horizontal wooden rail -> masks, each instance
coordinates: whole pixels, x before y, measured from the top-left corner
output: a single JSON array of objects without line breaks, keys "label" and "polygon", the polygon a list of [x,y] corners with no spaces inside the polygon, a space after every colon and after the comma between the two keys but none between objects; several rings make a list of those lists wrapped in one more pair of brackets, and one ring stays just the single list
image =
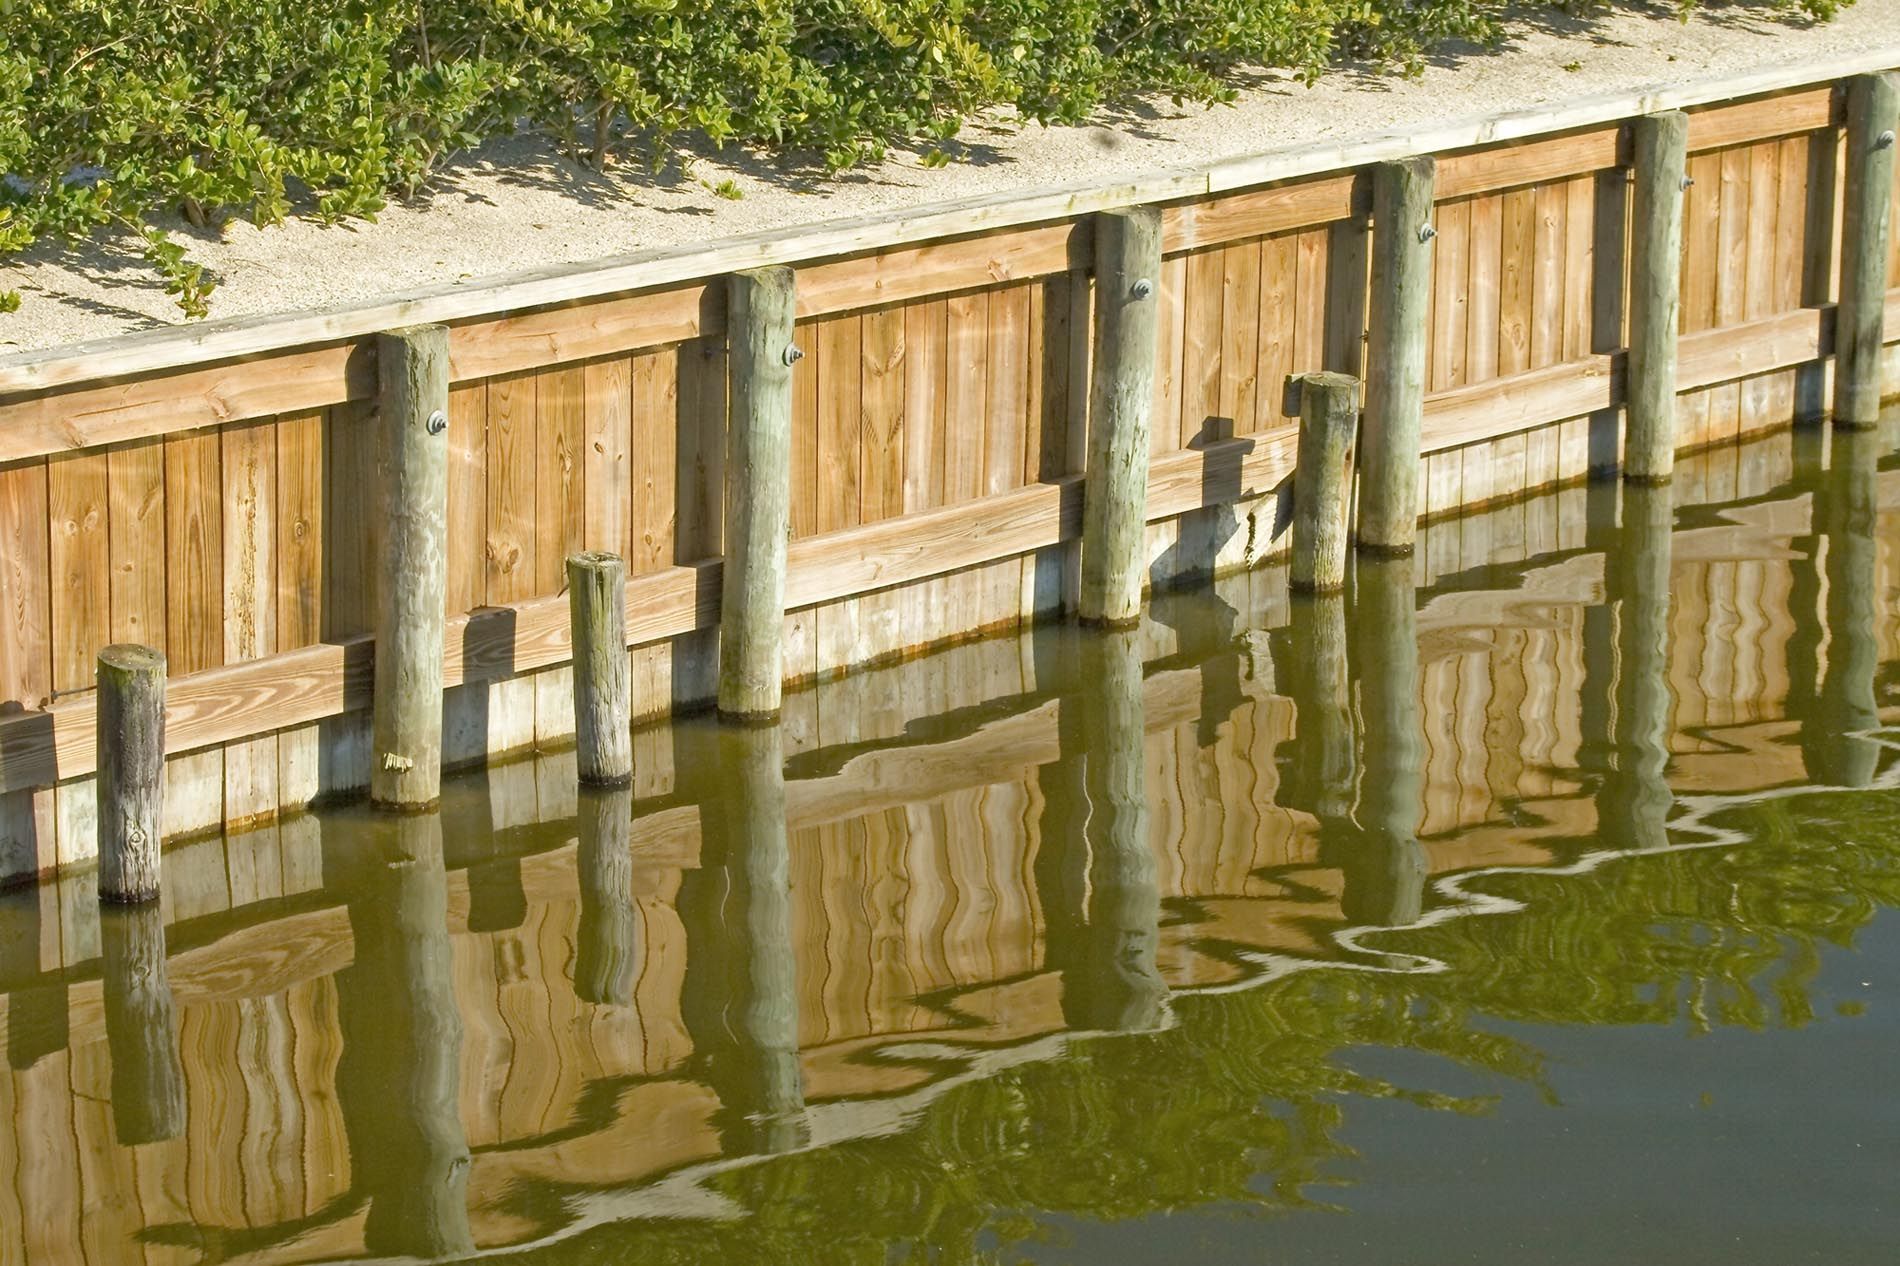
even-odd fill
[{"label": "horizontal wooden rail", "polygon": [[[1020,555],[1079,537],[1081,479],[1075,475],[948,508],[799,540],[789,548],[787,605],[790,610]],[[367,635],[177,677],[170,681],[167,700],[167,753],[176,754],[312,722],[368,707],[374,648]],[[569,607],[563,594],[478,610],[448,620],[444,664],[445,688],[495,681],[569,661]],[[1157,459],[1151,468],[1147,514],[1151,521],[1266,493],[1292,470],[1293,427],[1224,441]],[[91,774],[96,767],[91,691],[63,696],[46,709],[0,719],[0,793]],[[717,625],[722,565],[715,558],[629,578],[626,598],[629,645],[643,645]]]},{"label": "horizontal wooden rail", "polygon": [[[771,232],[633,254],[616,260],[523,272],[477,286],[442,285],[351,308],[263,318],[243,318],[124,336],[0,357],[0,399],[95,383],[346,343],[395,326],[423,323],[515,325],[473,338],[492,344],[486,356],[468,355],[465,366],[501,363],[493,348],[526,345],[547,334],[545,310],[574,313],[576,305],[676,287],[690,289],[724,273],[775,264],[814,265],[986,232],[1053,225],[1101,210],[1190,199],[1349,171],[1418,152],[1450,155],[1452,187],[1553,178],[1570,134],[1603,132],[1579,151],[1583,161],[1604,166],[1609,125],[1656,110],[1706,107],[1692,124],[1691,146],[1704,149],[1828,126],[1836,110],[1825,87],[1848,75],[1900,66],[1900,47],[1889,46],[1818,63],[1772,68],[1687,84],[1673,84],[1359,138],[1291,147],[1188,169],[1163,170],[1123,182],[1018,191],[816,225],[793,233]],[[1506,144],[1486,176],[1484,160],[1451,152]],[[882,302],[875,279],[868,293],[840,293],[841,303]],[[612,328],[620,314],[581,317],[582,324]],[[1177,226],[1174,247],[1207,230]],[[1549,152],[1511,144],[1551,141]],[[1774,101],[1737,101],[1778,92]]]}]

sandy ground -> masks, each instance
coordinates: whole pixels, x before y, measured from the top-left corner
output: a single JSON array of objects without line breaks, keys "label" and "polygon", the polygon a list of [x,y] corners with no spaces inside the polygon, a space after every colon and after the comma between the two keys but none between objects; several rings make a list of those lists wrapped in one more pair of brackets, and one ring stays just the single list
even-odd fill
[{"label": "sandy ground", "polygon": [[[1661,9],[1576,19],[1552,10],[1519,17],[1503,49],[1444,51],[1414,80],[1342,68],[1309,87],[1280,74],[1266,73],[1231,106],[1179,107],[1163,101],[1074,128],[1016,128],[994,119],[965,128],[965,161],[928,170],[912,154],[826,180],[736,151],[695,160],[689,174],[650,178],[637,163],[599,174],[565,159],[537,138],[509,138],[462,157],[415,204],[391,206],[376,221],[326,227],[305,219],[263,230],[234,220],[220,237],[176,225],[175,233],[221,281],[211,303],[213,319],[302,311],[529,269],[975,196],[1197,165],[1330,137],[1343,137],[1867,50],[1900,41],[1900,0],[1861,0],[1829,24],[1811,25],[1776,18],[1766,4],[1708,7],[1683,25]],[[43,250],[0,270],[0,287],[22,291],[20,311],[0,318],[0,355],[180,323],[183,319],[150,272],[131,254],[101,246],[77,251]],[[728,180],[744,195],[733,201],[712,192]]]}]

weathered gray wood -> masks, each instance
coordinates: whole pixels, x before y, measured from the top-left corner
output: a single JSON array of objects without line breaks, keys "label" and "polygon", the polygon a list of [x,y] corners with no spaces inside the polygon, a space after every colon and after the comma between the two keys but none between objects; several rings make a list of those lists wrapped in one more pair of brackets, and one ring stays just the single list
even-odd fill
[{"label": "weathered gray wood", "polygon": [[1064,974],[1064,1014],[1072,1026],[1115,1031],[1142,1031],[1161,1027],[1167,1016],[1169,990],[1158,969],[1160,898],[1146,799],[1145,713],[1140,633],[1132,629],[1113,629],[1086,636],[1080,644],[1083,687],[1080,694],[1086,804],[1083,827],[1088,863],[1087,931],[1081,953]]},{"label": "weathered gray wood", "polygon": [[1421,711],[1414,566],[1411,560],[1360,558],[1355,565],[1350,616],[1351,669],[1359,684],[1360,736],[1359,784],[1355,822],[1358,829],[1339,861],[1344,877],[1342,909],[1351,923],[1392,926],[1414,923],[1420,917],[1428,861],[1416,833],[1423,810],[1425,744]]},{"label": "weathered gray wood", "polygon": [[421,326],[385,332],[378,337],[379,415],[375,433],[379,520],[375,526],[381,537],[373,690],[371,801],[381,807],[411,811],[436,804],[440,793],[445,608],[449,358],[446,326]]},{"label": "weathered gray wood", "polygon": [[1416,540],[1422,423],[1431,307],[1434,162],[1428,155],[1379,164],[1373,168],[1373,226],[1364,431],[1359,472],[1360,489],[1356,544],[1362,550],[1392,554],[1410,554]]},{"label": "weathered gray wood", "polygon": [[633,774],[631,673],[625,625],[625,563],[619,556],[602,552],[583,552],[566,559],[572,643],[577,771],[580,782],[604,787],[629,784]]},{"label": "weathered gray wood", "polygon": [[632,788],[582,788],[578,805],[578,860],[580,906],[574,978],[576,993],[585,1002],[610,1005],[628,1005],[632,1000],[637,971],[637,928],[632,888],[633,862],[631,850]]},{"label": "weathered gray wood", "polygon": [[1300,381],[1301,423],[1297,447],[1289,586],[1301,592],[1337,592],[1343,587],[1347,539],[1346,522],[1347,469],[1351,457],[1356,420],[1357,380],[1343,374],[1325,372],[1305,375]]},{"label": "weathered gray wood", "polygon": [[156,899],[160,889],[165,716],[166,660],[161,652],[136,644],[113,644],[100,652],[97,662],[96,732],[98,745],[97,802],[99,865],[99,897],[102,902],[133,903]]},{"label": "weathered gray wood", "polygon": [[1630,322],[1624,475],[1627,480],[1646,483],[1665,482],[1672,477],[1676,439],[1676,374],[1679,325],[1683,197],[1686,178],[1688,119],[1681,111],[1669,111],[1633,120],[1634,184],[1631,251]]},{"label": "weathered gray wood", "polygon": [[1140,620],[1143,571],[1142,560],[1156,356],[1156,334],[1161,266],[1161,218],[1154,207],[1097,214],[1094,223],[1096,280],[1095,323],[1078,611],[1085,623],[1124,627]]},{"label": "weathered gray wood", "polygon": [[785,557],[790,524],[792,368],[801,354],[794,344],[795,286],[792,270],[780,267],[734,274],[728,279],[729,381],[730,416],[725,486],[725,520],[718,707],[722,715],[758,722],[776,717],[782,698],[781,636],[784,617]]},{"label": "weathered gray wood", "polygon": [[168,980],[164,918],[157,903],[99,911],[106,1035],[111,1059],[111,1096],[117,1142],[128,1147],[178,1137],[185,1123],[185,1082],[177,1042],[173,997]]},{"label": "weathered gray wood", "polygon": [[1888,283],[1896,126],[1900,122],[1895,80],[1890,74],[1868,74],[1848,80],[1840,290],[1835,329],[1836,362],[1834,420],[1839,426],[1872,427],[1878,422],[1882,392],[1883,317]]}]

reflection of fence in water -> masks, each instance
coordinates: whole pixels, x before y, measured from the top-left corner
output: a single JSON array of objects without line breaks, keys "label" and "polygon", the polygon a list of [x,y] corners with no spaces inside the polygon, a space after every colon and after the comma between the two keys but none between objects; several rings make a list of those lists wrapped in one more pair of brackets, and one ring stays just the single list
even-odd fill
[{"label": "reflection of fence in water", "polygon": [[[1044,833],[1063,821],[1066,701],[1034,699],[1035,647],[1027,641],[966,647],[955,669],[914,665],[966,699],[1032,694],[965,739],[881,751],[789,783],[788,962],[799,1049],[794,1062],[756,1085],[703,1069],[725,1033],[735,1068],[774,1038],[725,1014],[695,1019],[682,1004],[703,953],[691,889],[706,886],[698,811],[686,804],[633,823],[630,908],[583,890],[579,852],[597,838],[520,859],[495,858],[447,875],[447,968],[462,1021],[456,1116],[469,1148],[469,1232],[477,1244],[508,1242],[546,1229],[512,1195],[524,1179],[589,1186],[624,1183],[775,1138],[730,1127],[769,1099],[766,1122],[840,1097],[901,1094],[937,1074],[925,1066],[862,1058],[899,1034],[1001,1044],[1063,1029],[1089,995],[1083,964],[1057,960],[1105,952],[1090,921],[1114,930],[1141,980],[1140,919],[1130,923],[1146,880],[1088,868],[1113,822],[1087,825],[1089,850],[1057,849]],[[1854,745],[1801,740],[1867,713],[1873,664],[1900,659],[1895,622],[1867,599],[1892,583],[1891,531],[1871,531],[1866,463],[1847,440],[1822,482],[1829,510],[1811,515],[1803,498],[1759,501],[1669,538],[1668,601],[1656,603],[1658,516],[1625,517],[1616,565],[1583,551],[1529,569],[1520,588],[1430,592],[1419,617],[1423,864],[1432,872],[1563,860],[1597,832],[1604,805],[1641,806],[1658,769],[1627,755],[1673,711],[1671,786],[1705,792],[1848,780],[1863,758]],[[350,1065],[362,984],[406,960],[351,935],[351,910],[322,904],[323,866],[339,864],[308,821],[173,853],[171,983],[186,1092],[179,1136],[126,1150],[112,1109],[122,1047],[109,1041],[113,1006],[90,964],[105,946],[83,880],[41,889],[42,919],[11,918],[5,1009],[10,1066],[0,1084],[0,1260],[119,1262],[141,1228],[199,1223],[232,1231],[229,1248],[287,1260],[359,1253],[373,1239],[381,1180],[356,1135],[393,1105],[364,1104]],[[1184,650],[1143,683],[1141,770],[1159,913],[1153,962],[1170,987],[1237,978],[1228,946],[1325,956],[1350,904],[1383,894],[1391,918],[1404,916],[1404,849],[1372,857],[1363,846],[1406,816],[1376,795],[1392,757],[1364,729],[1391,712],[1397,638],[1353,646],[1346,719],[1359,725],[1358,780],[1328,812],[1350,828],[1331,849],[1303,795],[1280,781],[1296,730],[1294,665],[1254,638],[1236,659]],[[482,810],[505,824],[574,815],[575,797],[559,764],[542,780],[531,765],[498,772]],[[1274,573],[1253,573],[1220,590],[1253,624],[1285,618]],[[873,702],[860,682],[851,694],[818,694],[807,733],[843,723],[862,741],[890,728],[863,711],[839,723],[827,701]],[[1622,675],[1667,618],[1666,694]],[[1137,989],[1123,988],[1095,1011],[1143,1024]],[[429,976],[397,971],[369,1000],[388,1007]],[[470,805],[451,805],[443,824],[450,848],[467,848]],[[196,1248],[149,1242],[139,1250],[151,1261],[196,1259]],[[283,897],[266,923],[214,910]],[[1616,778],[1584,784],[1596,769],[1629,772],[1639,796],[1620,799]],[[763,962],[740,973],[740,1010],[761,986]],[[583,1003],[575,985],[630,998],[607,1008]],[[1820,620],[1869,618],[1869,637]],[[611,949],[621,966],[574,976]],[[1613,655],[1592,654],[1591,635],[1608,632]],[[1154,627],[1149,656],[1177,649]],[[1233,705],[1210,725],[1209,699]]]}]

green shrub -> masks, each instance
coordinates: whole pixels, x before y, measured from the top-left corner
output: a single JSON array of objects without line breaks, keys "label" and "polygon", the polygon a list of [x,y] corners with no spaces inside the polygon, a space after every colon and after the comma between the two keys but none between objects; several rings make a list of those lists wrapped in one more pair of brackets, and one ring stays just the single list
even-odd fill
[{"label": "green shrub", "polygon": [[[1005,105],[1031,121],[1078,122],[1099,106],[1152,92],[1204,103],[1230,98],[1234,70],[1253,63],[1292,68],[1310,78],[1342,54],[1405,70],[1441,40],[1494,41],[1505,9],[1499,0],[0,0],[0,258],[45,240],[76,240],[103,232],[130,235],[188,315],[203,315],[213,282],[149,218],[167,208],[212,228],[234,213],[267,225],[298,207],[322,217],[373,216],[389,196],[411,196],[448,154],[522,125],[548,131],[576,156],[600,166],[634,138],[659,163],[681,132],[806,152],[831,170],[881,155],[887,143],[912,143],[936,158],[970,112]],[[1839,0],[1791,0],[1807,16],[1830,17]]]}]

